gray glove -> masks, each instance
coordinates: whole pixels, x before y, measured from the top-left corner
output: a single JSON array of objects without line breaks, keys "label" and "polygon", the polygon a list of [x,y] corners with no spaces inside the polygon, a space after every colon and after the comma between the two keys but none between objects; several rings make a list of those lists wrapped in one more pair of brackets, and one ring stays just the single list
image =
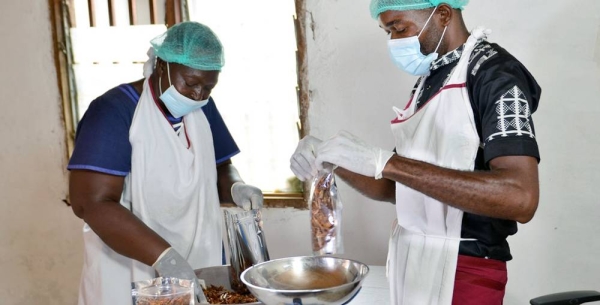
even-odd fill
[{"label": "gray glove", "polygon": [[176,250],[170,247],[163,252],[152,266],[161,277],[172,277],[187,280],[193,280],[195,283],[195,294],[199,303],[208,303],[202,289],[199,281],[192,267]]},{"label": "gray glove", "polygon": [[262,209],[263,205],[263,196],[262,191],[258,188],[254,186],[248,185],[242,182],[237,182],[232,185],[231,190],[232,198],[235,204],[243,209],[247,211],[253,209]]}]

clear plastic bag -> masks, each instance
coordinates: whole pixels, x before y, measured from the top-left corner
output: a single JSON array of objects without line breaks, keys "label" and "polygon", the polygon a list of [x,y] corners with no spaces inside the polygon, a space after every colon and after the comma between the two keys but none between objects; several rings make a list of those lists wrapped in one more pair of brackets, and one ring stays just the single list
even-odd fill
[{"label": "clear plastic bag", "polygon": [[338,254],[343,253],[342,232],[342,204],[337,189],[335,181],[335,177],[332,165],[326,165],[323,170],[319,171],[317,175],[313,180],[309,198],[311,226],[311,231],[313,254],[315,255]]}]

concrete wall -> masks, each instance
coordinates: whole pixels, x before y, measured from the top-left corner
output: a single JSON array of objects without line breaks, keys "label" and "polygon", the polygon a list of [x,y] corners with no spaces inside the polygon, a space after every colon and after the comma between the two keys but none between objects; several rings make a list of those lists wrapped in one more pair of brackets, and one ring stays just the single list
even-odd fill
[{"label": "concrete wall", "polygon": [[[533,116],[542,155],[540,168],[542,196],[538,212],[533,221],[520,227],[520,232],[510,240],[515,258],[509,265],[509,283],[505,305],[526,304],[527,300],[537,295],[572,289],[600,289],[600,264],[596,261],[600,249],[598,216],[600,212],[595,189],[599,183],[600,157],[597,118],[600,113],[600,11],[600,3],[594,0],[564,1],[518,0],[507,0],[500,3],[489,1],[473,1],[464,13],[468,26],[485,25],[495,30],[489,40],[500,43],[525,64],[536,77],[544,90],[539,111]],[[0,6],[0,33],[3,43],[0,54],[3,61],[0,76],[0,138],[3,142],[0,151],[0,206],[0,267],[6,275],[0,281],[3,291],[0,297],[0,304],[75,304],[82,256],[80,227],[81,223],[61,201],[66,195],[67,183],[64,154],[64,133],[52,54],[50,26],[46,5],[32,1],[4,1]],[[393,148],[388,122],[393,115],[391,107],[405,101],[414,79],[395,69],[388,58],[384,33],[368,15],[368,0],[342,1],[306,0],[309,13],[308,52],[312,101],[309,117],[312,134],[326,138],[340,129],[346,129],[376,145]],[[345,222],[346,256],[372,264],[385,264],[388,234],[395,212],[391,205],[367,200],[344,184],[340,184],[340,192],[345,205]],[[289,209],[266,210],[265,220],[269,249],[274,258],[310,254],[308,212]]]},{"label": "concrete wall", "polygon": [[57,86],[47,1],[3,1],[0,5],[0,29],[2,66],[0,76],[0,140],[0,245],[0,268],[3,272],[0,282],[0,304],[13,305],[48,304],[58,305],[75,304],[82,259],[81,223],[63,202],[67,192],[65,136],[61,115],[60,100]]},{"label": "concrete wall", "polygon": [[507,304],[523,304],[528,297],[565,290],[600,289],[600,264],[596,258],[600,251],[599,197],[596,191],[600,181],[600,141],[598,125],[600,84],[600,3],[596,1],[537,1],[520,1],[477,1],[467,15],[470,24],[484,24],[494,29],[493,39],[501,43],[524,63],[536,77],[543,89],[541,104],[534,118],[542,159],[540,166],[541,199],[537,215],[532,222],[520,227],[520,233],[510,239],[515,259],[509,265],[509,284],[506,300]]},{"label": "concrete wall", "polygon": [[[464,14],[468,28],[483,25],[494,30],[489,40],[499,43],[526,65],[543,88],[542,99],[538,112],[533,116],[542,158],[540,166],[541,199],[537,215],[530,223],[520,226],[519,233],[509,239],[515,259],[509,263],[509,282],[505,304],[526,304],[528,299],[543,294],[575,289],[599,289],[600,267],[597,257],[600,252],[600,226],[597,187],[600,183],[600,140],[597,123],[600,112],[600,2],[591,0],[579,1],[506,0],[502,1],[471,1]],[[321,137],[329,137],[340,129],[346,129],[375,145],[390,148],[394,145],[388,123],[393,116],[392,105],[403,105],[415,79],[405,75],[393,66],[387,53],[385,34],[368,15],[368,0],[346,1],[307,0],[311,27],[315,31],[308,31],[309,77],[312,96],[309,118],[312,134]],[[389,206],[369,201],[341,184],[346,211],[346,218],[347,256],[362,259],[369,263],[383,264],[391,211]]]}]

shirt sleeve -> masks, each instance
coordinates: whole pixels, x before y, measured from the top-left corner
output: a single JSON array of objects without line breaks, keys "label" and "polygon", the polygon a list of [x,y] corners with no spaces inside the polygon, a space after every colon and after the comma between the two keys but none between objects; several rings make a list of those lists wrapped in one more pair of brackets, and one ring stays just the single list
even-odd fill
[{"label": "shirt sleeve", "polygon": [[129,141],[129,130],[136,105],[130,101],[128,97],[121,93],[113,91],[102,96],[92,102],[78,125],[76,134],[75,147],[67,168],[71,170],[83,169],[95,171],[118,176],[126,176],[131,170],[131,145]]},{"label": "shirt sleeve", "polygon": [[480,127],[479,133],[484,146],[483,155],[486,164],[494,158],[502,156],[521,155],[534,157],[540,159],[533,121],[531,115],[537,108],[541,93],[541,89],[533,77],[521,63],[511,55],[496,45],[488,45],[479,55],[474,57],[472,61],[468,82],[476,122]]},{"label": "shirt sleeve", "polygon": [[240,152],[240,151],[226,125],[215,104],[214,100],[210,98],[209,102],[202,108],[210,126],[212,134],[215,153],[215,160],[217,164],[221,163],[231,158]]}]

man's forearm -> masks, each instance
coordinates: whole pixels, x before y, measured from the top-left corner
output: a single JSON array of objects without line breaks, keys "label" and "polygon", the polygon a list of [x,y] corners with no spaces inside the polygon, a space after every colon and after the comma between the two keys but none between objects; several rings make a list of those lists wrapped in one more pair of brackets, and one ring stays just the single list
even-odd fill
[{"label": "man's forearm", "polygon": [[167,242],[129,211],[117,202],[99,202],[88,206],[83,216],[84,220],[104,242],[113,250],[122,255],[136,260],[151,266],[165,249],[171,246]]},{"label": "man's forearm", "polygon": [[377,180],[371,177],[367,177],[362,175],[351,172],[338,166],[335,170],[335,174],[341,178],[353,188],[365,196],[375,200],[389,202],[395,204],[395,182],[387,179],[381,179]]},{"label": "man's forearm", "polygon": [[[533,216],[537,207],[539,196],[537,162],[534,158],[521,156],[515,157],[501,157],[490,161],[491,171],[461,171],[444,168],[394,155],[388,162],[383,171],[383,177],[395,181],[449,205],[470,213],[497,218],[515,220],[523,223],[529,221]],[[400,204],[403,198],[398,198]]]}]

